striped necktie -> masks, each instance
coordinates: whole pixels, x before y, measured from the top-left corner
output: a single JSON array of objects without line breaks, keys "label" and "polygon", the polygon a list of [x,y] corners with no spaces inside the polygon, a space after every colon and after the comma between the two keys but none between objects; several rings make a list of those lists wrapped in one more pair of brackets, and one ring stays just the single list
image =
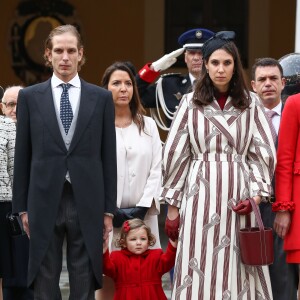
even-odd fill
[{"label": "striped necktie", "polygon": [[276,112],[272,110],[268,110],[267,112],[266,110],[266,114],[268,118],[269,124],[271,131],[274,142],[276,142],[277,138],[277,133],[273,124],[272,119],[276,114],[277,116],[277,112]]}]

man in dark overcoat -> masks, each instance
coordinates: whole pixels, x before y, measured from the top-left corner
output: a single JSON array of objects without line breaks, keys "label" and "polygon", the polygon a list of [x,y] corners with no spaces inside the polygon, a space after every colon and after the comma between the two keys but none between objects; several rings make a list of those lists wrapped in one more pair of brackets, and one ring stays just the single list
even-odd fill
[{"label": "man in dark overcoat", "polygon": [[79,78],[78,73],[84,61],[83,47],[80,35],[73,25],[64,25],[53,29],[45,42],[45,63],[53,68],[53,75],[49,80],[21,90],[18,97],[17,118],[18,118],[15,157],[13,197],[13,211],[21,215],[24,229],[30,238],[30,246],[28,280],[29,285],[34,285],[34,300],[53,300],[59,291],[59,279],[62,267],[62,249],[64,238],[67,244],[67,265],[69,274],[70,300],[94,300],[94,290],[102,286],[102,251],[103,239],[108,238],[108,234],[112,229],[112,219],[116,204],[116,145],[114,119],[114,107],[111,93],[97,86],[90,84]]}]

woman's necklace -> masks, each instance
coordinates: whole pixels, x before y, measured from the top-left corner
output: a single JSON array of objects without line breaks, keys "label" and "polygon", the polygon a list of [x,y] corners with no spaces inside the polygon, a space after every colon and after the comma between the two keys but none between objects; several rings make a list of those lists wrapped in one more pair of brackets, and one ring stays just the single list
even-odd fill
[{"label": "woman's necklace", "polygon": [[121,128],[125,128],[131,125],[132,121],[132,118],[128,119],[124,119],[126,120],[121,119],[115,120],[115,126]]}]

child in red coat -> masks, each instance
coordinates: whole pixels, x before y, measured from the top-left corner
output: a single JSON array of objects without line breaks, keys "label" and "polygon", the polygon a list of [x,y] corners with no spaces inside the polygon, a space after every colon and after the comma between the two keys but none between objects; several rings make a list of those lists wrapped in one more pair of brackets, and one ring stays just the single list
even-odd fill
[{"label": "child in red coat", "polygon": [[170,240],[165,253],[160,249],[147,249],[155,244],[155,238],[150,229],[141,219],[134,219],[125,221],[121,229],[120,236],[115,245],[121,248],[121,251],[113,251],[110,255],[108,249],[108,241],[105,242],[103,250],[104,254],[103,258],[103,273],[114,280],[116,291],[114,296],[114,300],[165,300],[167,299],[162,288],[162,283],[161,279],[162,275],[170,270],[174,266],[176,254],[177,241]]}]

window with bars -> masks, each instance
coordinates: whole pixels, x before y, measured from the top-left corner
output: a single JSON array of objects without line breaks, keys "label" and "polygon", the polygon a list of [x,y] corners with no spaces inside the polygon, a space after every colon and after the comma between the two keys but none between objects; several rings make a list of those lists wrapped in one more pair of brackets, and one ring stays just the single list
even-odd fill
[{"label": "window with bars", "polygon": [[[197,28],[206,28],[212,31],[216,32],[224,30],[231,30],[236,32],[236,44],[240,52],[244,68],[248,68],[248,0],[180,0],[165,0],[165,54],[179,48],[177,40],[182,33],[190,29]],[[175,66],[178,67],[184,67],[185,65],[182,55]]]}]

